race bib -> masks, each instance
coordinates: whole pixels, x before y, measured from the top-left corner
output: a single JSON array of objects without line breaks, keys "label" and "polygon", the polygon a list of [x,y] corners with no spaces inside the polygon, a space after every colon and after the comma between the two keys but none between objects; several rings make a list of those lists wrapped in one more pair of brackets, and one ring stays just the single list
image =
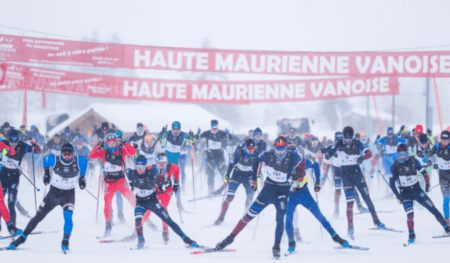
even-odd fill
[{"label": "race bib", "polygon": [[166,147],[166,151],[168,151],[174,153],[179,153],[181,150],[181,146],[177,145],[174,145],[169,142],[168,141]]},{"label": "race bib", "polygon": [[386,146],[386,153],[389,154],[396,154],[397,152],[397,146],[387,145]]},{"label": "race bib", "polygon": [[439,158],[438,159],[438,166],[440,170],[450,170],[450,160],[448,161],[443,160],[445,159]]},{"label": "race bib", "polygon": [[286,182],[287,180],[287,174],[279,171],[274,170],[272,167],[266,167],[266,171],[268,176],[272,181],[279,182]]},{"label": "race bib", "polygon": [[342,159],[341,157],[341,165],[346,166],[350,165],[354,165],[358,164],[357,162],[357,158],[360,156],[352,155],[346,155],[345,157],[344,155]]},{"label": "race bib", "polygon": [[408,187],[413,185],[417,183],[418,179],[417,180],[418,176],[417,175],[414,175],[410,176],[399,176],[400,181],[400,185],[403,187]]},{"label": "race bib", "polygon": [[222,145],[220,141],[218,141],[208,140],[208,148],[213,150],[217,150],[222,148]]},{"label": "race bib", "polygon": [[67,190],[69,190],[75,188],[76,184],[78,181],[78,176],[70,178],[66,178],[62,177],[55,173],[53,173],[52,178],[51,185],[60,189]]},{"label": "race bib", "polygon": [[2,165],[9,169],[18,169],[19,165],[19,161],[10,158],[6,155],[5,154],[2,158]]},{"label": "race bib", "polygon": [[122,167],[121,166],[112,164],[108,162],[106,162],[105,165],[105,171],[110,173],[117,172],[121,171],[122,169]]},{"label": "race bib", "polygon": [[142,198],[147,197],[154,193],[154,190],[148,190],[144,189],[134,188],[134,192],[137,196],[142,197]]}]

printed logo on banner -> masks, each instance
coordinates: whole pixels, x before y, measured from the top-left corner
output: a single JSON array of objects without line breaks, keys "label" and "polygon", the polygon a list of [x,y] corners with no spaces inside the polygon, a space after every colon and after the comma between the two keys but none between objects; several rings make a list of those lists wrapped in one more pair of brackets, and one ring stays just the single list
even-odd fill
[{"label": "printed logo on banner", "polygon": [[1,65],[0,63],[0,85],[4,85],[3,84],[6,78],[6,66],[3,62]]}]

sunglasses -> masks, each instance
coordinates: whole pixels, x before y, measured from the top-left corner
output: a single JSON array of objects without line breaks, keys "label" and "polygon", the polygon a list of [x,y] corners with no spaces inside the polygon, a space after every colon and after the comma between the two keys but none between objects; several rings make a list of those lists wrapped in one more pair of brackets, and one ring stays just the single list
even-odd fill
[{"label": "sunglasses", "polygon": [[160,166],[166,165],[168,163],[164,161],[160,161],[162,162],[158,162],[156,163]]},{"label": "sunglasses", "polygon": [[68,157],[72,156],[72,153],[68,152],[66,152],[61,154],[63,155],[61,156]]},{"label": "sunglasses", "polygon": [[18,139],[16,138],[14,139],[9,139],[10,143],[17,143],[18,141]]},{"label": "sunglasses", "polygon": [[401,157],[406,157],[408,154],[405,152],[401,152],[403,153],[398,153],[398,156]]},{"label": "sunglasses", "polygon": [[344,138],[347,140],[349,140],[353,138],[354,137],[348,136]]},{"label": "sunglasses", "polygon": [[282,151],[285,150],[285,147],[276,147],[277,152],[278,151]]},{"label": "sunglasses", "polygon": [[248,152],[249,151],[252,151],[256,148],[254,147],[247,147]]},{"label": "sunglasses", "polygon": [[139,169],[145,169],[146,167],[147,166],[143,164],[139,164],[139,166],[137,163],[136,168]]},{"label": "sunglasses", "polygon": [[117,136],[111,135],[106,137],[108,141],[109,140],[116,140],[117,138]]},{"label": "sunglasses", "polygon": [[253,136],[256,138],[261,138],[263,136],[261,134],[257,134]]}]

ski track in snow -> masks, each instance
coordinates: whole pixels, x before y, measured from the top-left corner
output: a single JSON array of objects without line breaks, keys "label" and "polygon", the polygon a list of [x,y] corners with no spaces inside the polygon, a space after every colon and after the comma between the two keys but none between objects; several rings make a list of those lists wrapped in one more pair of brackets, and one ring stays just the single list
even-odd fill
[{"label": "ski track in snow", "polygon": [[[165,246],[162,240],[161,222],[154,214],[149,218],[160,228],[159,232],[154,232],[144,224],[144,233],[147,249],[140,251],[131,251],[130,247],[135,247],[137,242],[104,244],[100,244],[96,237],[102,235],[104,230],[103,198],[101,198],[98,223],[95,223],[96,202],[87,192],[80,190],[77,185],[75,208],[73,219],[74,226],[70,243],[70,251],[66,256],[60,251],[64,222],[61,208],[57,207],[37,226],[36,231],[60,230],[57,234],[30,235],[23,247],[31,250],[0,252],[0,259],[18,262],[45,261],[49,263],[54,262],[127,262],[148,258],[155,261],[165,260],[200,263],[205,262],[272,262],[272,250],[275,228],[275,208],[271,206],[265,209],[260,216],[255,241],[252,241],[257,217],[242,231],[228,248],[237,249],[235,253],[213,253],[202,255],[190,255],[191,249],[186,249],[181,239],[170,229],[170,242]],[[406,223],[406,216],[402,206],[393,200],[374,200],[375,208],[381,210],[395,210],[395,213],[380,213],[378,218],[389,227],[406,231],[402,233],[395,233],[387,231],[372,231],[367,228],[374,227],[370,214],[354,216],[355,240],[349,244],[366,247],[370,247],[370,251],[344,250],[333,249],[337,245],[323,228],[322,239],[319,222],[304,208],[299,206],[301,236],[311,244],[297,243],[297,253],[288,257],[283,256],[287,251],[287,239],[284,235],[281,246],[282,260],[300,260],[304,262],[378,262],[417,262],[424,261],[431,262],[442,258],[450,243],[450,239],[432,239],[432,236],[444,233],[443,228],[426,209],[418,209],[415,204],[415,230],[417,237],[416,243],[406,248],[402,245],[407,242],[408,234]],[[238,189],[235,200],[231,204],[223,226],[200,229],[214,222],[220,211],[222,197],[196,202],[195,209],[193,202],[186,202],[192,197],[191,167],[186,166],[187,178],[186,195],[181,195],[185,209],[196,214],[182,214],[184,223],[181,225],[174,195],[169,206],[169,213],[187,235],[202,245],[213,247],[230,233],[238,221],[244,214],[245,191],[242,186]],[[338,234],[347,240],[347,221],[345,215],[345,196],[341,194],[340,205],[340,217],[336,219],[332,217],[334,209],[334,190],[327,181],[319,196],[320,208]],[[132,208],[124,198],[124,212],[126,219],[126,225],[119,225],[117,219],[117,208],[115,198],[113,204],[115,224],[110,239],[119,239],[132,233],[134,226],[134,216]],[[34,197],[31,185],[22,179],[19,192],[19,200],[30,213],[34,214]],[[207,194],[205,178],[201,187],[200,174],[196,175],[197,198]],[[438,187],[430,195],[435,205],[442,211],[442,194]],[[380,191],[376,180],[371,188],[372,199],[380,198],[385,191]],[[88,190],[97,194],[97,180],[88,178]],[[29,220],[18,213],[17,222],[19,228],[24,229]],[[37,192],[38,204],[42,201],[44,186],[40,177],[36,182],[42,190]],[[432,185],[436,185],[438,181],[438,174],[433,170]],[[7,235],[5,224],[3,222],[1,236]],[[2,240],[0,246],[7,246],[10,240]],[[222,182],[217,175],[216,188]],[[381,181],[381,190],[387,186]]]}]

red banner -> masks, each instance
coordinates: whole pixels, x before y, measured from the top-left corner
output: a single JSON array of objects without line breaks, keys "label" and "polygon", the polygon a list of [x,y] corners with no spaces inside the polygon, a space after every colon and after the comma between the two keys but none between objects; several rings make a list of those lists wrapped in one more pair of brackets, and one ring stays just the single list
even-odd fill
[{"label": "red banner", "polygon": [[20,90],[25,88],[30,91],[47,92],[105,98],[140,100],[199,103],[244,104],[267,102],[285,102],[323,100],[359,96],[398,94],[399,90],[397,78],[388,76],[367,78],[340,78],[308,80],[270,81],[195,81],[151,79],[116,77],[72,72],[8,64],[5,74],[4,85],[0,87],[0,91]]},{"label": "red banner", "polygon": [[156,47],[62,40],[6,35],[0,35],[0,61],[25,62],[48,64],[88,66],[120,68],[132,68],[184,71],[203,72],[221,72],[296,75],[317,76],[363,76],[367,77],[380,76],[421,77],[450,77],[450,51],[385,52],[288,52],[266,51],[203,49]]}]

